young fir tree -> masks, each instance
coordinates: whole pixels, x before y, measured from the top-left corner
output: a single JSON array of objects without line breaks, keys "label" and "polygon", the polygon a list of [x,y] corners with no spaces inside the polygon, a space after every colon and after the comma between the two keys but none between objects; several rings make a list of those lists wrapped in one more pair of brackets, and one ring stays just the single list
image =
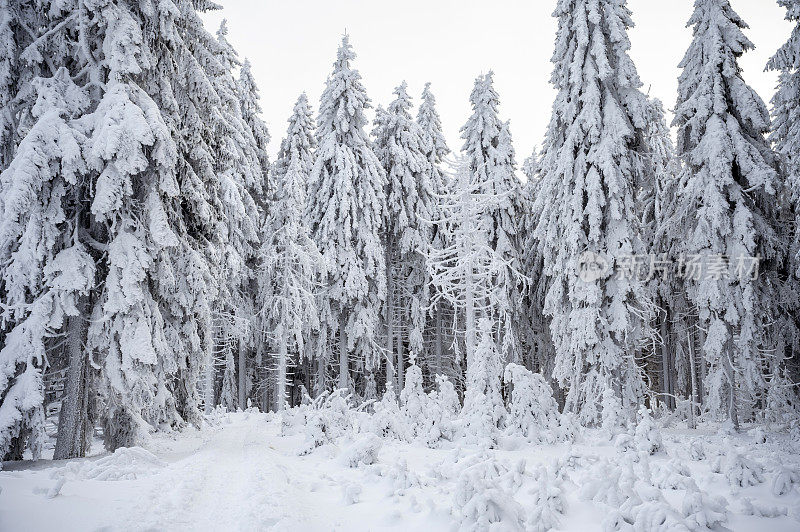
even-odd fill
[{"label": "young fir tree", "polygon": [[[501,122],[497,114],[499,99],[493,85],[493,72],[477,78],[470,97],[473,113],[461,130],[461,137],[464,141],[462,156],[472,175],[471,182],[479,185],[481,193],[494,196],[497,200],[484,214],[488,221],[488,236],[491,247],[515,268],[519,268],[517,243],[520,184],[515,172],[514,151],[508,124]],[[498,344],[507,358],[514,358],[516,354],[514,334],[511,327],[511,311],[520,297],[516,278],[509,277],[500,280],[504,296],[498,300],[497,314],[492,318],[499,321]]]},{"label": "young fir tree", "polygon": [[431,240],[430,222],[433,218],[436,201],[427,151],[426,137],[418,124],[414,122],[410,114],[411,100],[407,93],[407,85],[403,83],[393,91],[397,97],[384,112],[377,114],[374,132],[375,152],[387,176],[386,198],[387,206],[384,223],[385,231],[387,290],[385,308],[387,332],[387,348],[392,357],[392,363],[387,365],[387,379],[392,378],[391,371],[393,365],[397,371],[397,389],[404,389],[405,346],[416,356],[422,353],[428,300],[428,286],[424,254]]},{"label": "young fir tree", "polygon": [[326,353],[333,353],[333,338],[338,336],[339,388],[349,388],[351,357],[371,368],[378,364],[380,351],[375,334],[382,305],[386,294],[386,269],[381,237],[386,206],[385,194],[386,176],[364,130],[367,121],[363,111],[369,107],[369,100],[361,83],[358,71],[350,68],[355,55],[346,35],[339,49],[334,67],[322,96],[317,133],[318,146],[315,164],[311,174],[310,218],[313,238],[324,260],[326,271],[323,280],[325,295],[321,303],[321,327],[327,329]]},{"label": "young fir tree", "polygon": [[479,320],[478,328],[479,332],[478,341],[472,360],[467,364],[464,403],[461,416],[464,420],[465,437],[470,441],[491,447],[497,443],[498,429],[505,413],[505,409],[501,392],[503,367],[502,356],[494,339],[496,330],[490,318],[484,317]]},{"label": "young fir tree", "polygon": [[[439,204],[448,192],[448,176],[442,167],[450,151],[445,141],[440,117],[436,107],[436,100],[430,89],[430,83],[426,83],[422,95],[422,100],[418,109],[417,122],[424,136],[426,153],[429,162],[428,169],[430,173],[429,181],[432,187],[434,199],[432,206],[432,221],[438,222],[442,215]],[[429,356],[422,362],[427,363],[429,375],[447,375],[454,377],[451,371],[444,369],[453,365],[448,361],[451,350],[447,347],[452,343],[453,335],[452,321],[454,312],[445,299],[431,298],[437,301],[430,308],[431,317],[428,321],[429,324],[426,343],[429,347]],[[445,234],[439,223],[433,223],[430,228],[432,245],[440,250],[446,245]],[[429,290],[436,290],[429,283]]]},{"label": "young fir tree", "polygon": [[320,255],[311,237],[304,210],[306,204],[305,187],[314,164],[314,150],[316,143],[314,136],[315,125],[306,95],[302,94],[297,101],[271,177],[276,189],[266,226],[262,251],[262,269],[259,282],[264,316],[276,353],[275,360],[276,408],[281,411],[288,398],[287,389],[288,370],[292,361],[310,357],[306,350],[306,338],[311,338],[320,326],[316,306],[316,287],[314,283],[319,272]]},{"label": "young fir tree", "polygon": [[[560,0],[554,14],[559,21],[553,62],[555,66],[551,81],[558,91],[542,157],[542,180],[535,199],[534,216],[538,222],[535,233],[548,284],[544,310],[551,319],[551,330],[556,356],[553,374],[561,386],[567,389],[566,410],[577,411],[584,422],[597,421],[599,414],[599,399],[605,389],[611,389],[632,408],[643,392],[644,385],[633,353],[641,334],[648,305],[641,281],[634,275],[616,273],[630,257],[643,254],[636,223],[634,187],[642,166],[646,99],[639,89],[641,82],[628,52],[630,45],[626,30],[634,24],[624,1],[600,0]],[[594,264],[599,271],[580,277],[581,261]]]},{"label": "young fir tree", "polygon": [[[685,278],[688,296],[697,309],[699,325],[707,333],[701,349],[708,369],[704,385],[706,409],[713,415],[727,418],[738,428],[738,394],[751,405],[765,388],[760,349],[767,345],[762,335],[772,318],[770,297],[775,296],[771,271],[780,258],[780,244],[775,227],[776,170],[773,156],[765,139],[770,127],[769,115],[763,101],[742,79],[737,59],[754,45],[741,32],[747,25],[733,10],[728,0],[697,0],[689,25],[693,26],[693,40],[680,66],[683,70],[679,79],[678,100],[674,125],[678,127],[678,154],[685,160],[689,173],[681,193],[682,208],[693,213],[689,233],[682,250],[691,262],[702,265],[699,275],[688,271]],[[754,260],[761,259],[759,276],[754,275]]]}]

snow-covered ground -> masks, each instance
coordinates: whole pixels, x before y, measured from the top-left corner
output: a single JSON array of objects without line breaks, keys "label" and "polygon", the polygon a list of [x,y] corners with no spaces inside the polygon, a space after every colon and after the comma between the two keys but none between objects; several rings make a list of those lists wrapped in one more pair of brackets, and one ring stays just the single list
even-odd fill
[{"label": "snow-covered ground", "polygon": [[304,431],[283,431],[278,415],[250,412],[217,415],[205,429],[152,437],[145,448],[122,449],[78,460],[5,463],[0,476],[0,531],[101,530],[390,530],[515,529],[600,530],[607,526],[619,530],[706,530],[705,521],[716,530],[794,532],[800,529],[800,457],[789,436],[769,433],[726,436],[707,431],[663,430],[664,450],[649,456],[626,448],[625,436],[613,444],[590,432],[573,444],[533,445],[511,438],[502,439],[499,451],[444,442],[436,449],[353,431],[300,457],[306,438]]}]

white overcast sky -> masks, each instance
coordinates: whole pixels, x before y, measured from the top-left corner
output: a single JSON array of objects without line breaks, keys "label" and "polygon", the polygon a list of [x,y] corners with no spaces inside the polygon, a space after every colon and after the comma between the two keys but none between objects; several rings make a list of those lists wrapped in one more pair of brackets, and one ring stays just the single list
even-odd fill
[{"label": "white overcast sky", "polygon": [[[270,150],[273,156],[286,129],[286,121],[299,94],[305,91],[316,106],[344,31],[349,34],[357,56],[354,66],[359,69],[373,106],[390,103],[394,87],[405,79],[417,104],[425,81],[431,81],[450,149],[460,149],[459,129],[471,113],[468,100],[475,76],[494,69],[502,119],[510,119],[519,165],[542,140],[549,119],[554,92],[548,82],[556,24],[551,16],[556,0],[405,0],[401,2],[378,0],[217,0],[225,9],[204,16],[209,29],[215,32],[222,18],[228,19],[229,39],[242,57],[250,58],[261,93],[265,119],[272,135]],[[636,26],[631,31],[632,55],[647,92],[662,99],[669,109],[675,104],[679,63],[690,41],[690,30],[684,27],[692,12],[693,0],[629,0]],[[784,19],[785,11],[773,0],[731,0],[732,5],[750,26],[747,35],[757,47],[741,59],[745,79],[769,103],[776,81],[775,74],[762,72],[768,59],[788,38],[792,26]]]}]

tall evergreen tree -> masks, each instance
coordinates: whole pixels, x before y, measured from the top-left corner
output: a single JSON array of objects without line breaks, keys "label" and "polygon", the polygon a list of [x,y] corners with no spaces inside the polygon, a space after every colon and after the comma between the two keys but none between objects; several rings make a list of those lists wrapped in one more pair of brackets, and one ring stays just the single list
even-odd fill
[{"label": "tall evergreen tree", "polygon": [[264,316],[275,350],[276,409],[281,411],[287,399],[287,385],[288,371],[293,361],[311,357],[306,348],[306,341],[316,333],[319,327],[319,319],[316,306],[316,281],[321,257],[311,237],[304,210],[306,205],[305,188],[314,164],[315,126],[306,95],[302,94],[295,104],[287,132],[275,163],[272,178],[276,191],[266,226],[262,255],[263,267],[259,277]]},{"label": "tall evergreen tree", "polygon": [[[492,248],[515,268],[519,268],[517,240],[518,228],[518,216],[521,186],[515,172],[514,152],[508,123],[503,123],[498,116],[499,98],[493,86],[493,72],[477,77],[470,97],[473,113],[461,130],[461,137],[464,141],[461,154],[472,175],[471,182],[480,186],[480,193],[496,197],[498,201],[488,204],[489,208],[484,214],[488,221],[488,238]],[[513,357],[516,351],[513,331],[511,327],[511,313],[519,298],[519,289],[514,278],[501,279],[504,295],[498,302],[497,315],[492,317],[499,322],[498,344],[506,357]]]},{"label": "tall evergreen tree", "polygon": [[241,68],[237,87],[242,116],[249,127],[255,141],[256,154],[261,166],[261,173],[265,180],[261,188],[261,196],[256,198],[262,211],[269,192],[267,178],[269,170],[269,160],[267,148],[271,138],[266,125],[260,116],[262,112],[259,91],[252,73],[252,68],[249,60],[245,59]]},{"label": "tall evergreen tree", "polygon": [[[450,153],[443,132],[440,115],[437,110],[435,97],[430,89],[430,83],[426,83],[422,95],[422,100],[418,109],[417,120],[424,136],[431,184],[435,201],[432,205],[432,221],[436,222],[431,225],[431,244],[439,250],[447,246],[446,233],[439,222],[443,216],[439,205],[448,191],[449,178],[443,167],[446,158]],[[449,347],[452,343],[454,331],[453,324],[453,309],[445,299],[432,297],[435,302],[430,310],[431,315],[427,336],[427,342],[430,356],[421,362],[427,363],[429,375],[447,375],[453,379],[453,371],[446,371],[446,366],[452,367],[451,359],[452,351]],[[430,286],[430,290],[436,290],[435,286]]]},{"label": "tall evergreen tree", "polygon": [[[693,27],[693,39],[681,64],[676,115],[673,125],[678,128],[678,151],[690,172],[681,192],[682,208],[693,213],[689,233],[682,250],[690,261],[703,265],[699,275],[686,274],[687,294],[697,310],[699,325],[707,333],[701,347],[708,372],[704,384],[705,406],[713,415],[728,418],[738,427],[738,395],[751,405],[765,388],[760,351],[768,323],[773,319],[769,298],[775,293],[774,276],[768,274],[781,259],[779,236],[775,228],[776,165],[765,136],[770,127],[769,115],[763,101],[742,79],[738,58],[754,46],[741,31],[747,26],[726,0],[697,0],[689,25]],[[754,276],[752,257],[761,259],[760,275]]]},{"label": "tall evergreen tree", "polygon": [[[637,174],[641,172],[646,101],[636,69],[628,54],[630,43],[626,30],[633,25],[625,0],[559,0],[554,16],[559,20],[553,60],[555,67],[551,81],[558,91],[542,157],[542,181],[535,200],[534,215],[539,222],[535,232],[544,267],[543,274],[548,277],[544,312],[551,317],[551,330],[556,356],[553,375],[567,391],[566,409],[579,412],[583,422],[597,421],[599,400],[605,390],[611,390],[630,404],[638,401],[644,387],[634,355],[648,307],[645,291],[636,276],[613,274],[626,259],[644,252],[637,231],[634,190]],[[592,263],[598,271],[581,277],[582,263]]]},{"label": "tall evergreen tree", "polygon": [[435,197],[425,135],[410,113],[411,102],[405,82],[394,90],[396,98],[384,113],[378,115],[374,132],[375,152],[382,165],[387,177],[386,197],[387,207],[384,219],[387,275],[386,320],[389,353],[394,354],[393,363],[386,366],[390,369],[393,364],[397,371],[397,389],[404,389],[403,375],[405,364],[404,351],[406,344],[416,358],[422,354],[428,297],[428,283],[424,254],[431,241],[431,223],[434,213]]},{"label": "tall evergreen tree", "polygon": [[386,176],[364,129],[367,122],[364,112],[370,105],[358,71],[351,68],[351,62],[356,57],[346,35],[338,51],[337,59],[322,95],[317,134],[318,145],[317,158],[311,174],[310,212],[313,237],[325,261],[326,272],[323,281],[326,293],[321,303],[321,326],[328,331],[326,352],[333,352],[333,338],[338,335],[339,374],[338,388],[350,388],[350,358],[371,368],[378,364],[381,350],[377,343],[376,332],[381,308],[386,296],[385,260],[381,237],[386,206],[385,192]]}]

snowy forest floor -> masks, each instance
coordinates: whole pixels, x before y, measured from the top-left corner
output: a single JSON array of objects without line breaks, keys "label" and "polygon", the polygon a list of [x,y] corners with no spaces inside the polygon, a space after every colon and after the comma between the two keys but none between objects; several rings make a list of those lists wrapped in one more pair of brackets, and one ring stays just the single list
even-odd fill
[{"label": "snowy forest floor", "polygon": [[[220,415],[204,429],[154,436],[145,446],[70,461],[6,462],[0,474],[0,531],[104,530],[450,530],[462,528],[482,530],[478,515],[496,514],[502,521],[491,528],[500,530],[533,529],[555,518],[558,530],[599,530],[617,508],[625,509],[625,475],[616,479],[614,471],[628,462],[637,479],[635,488],[652,517],[637,519],[637,530],[679,530],[655,525],[664,511],[682,522],[697,523],[698,513],[686,507],[686,482],[689,477],[708,497],[725,497],[715,530],[747,530],[796,531],[800,528],[800,478],[792,478],[800,463],[795,444],[785,435],[766,433],[766,443],[755,442],[752,434],[721,436],[712,431],[662,430],[665,452],[626,461],[617,447],[588,433],[576,444],[536,445],[505,439],[498,451],[446,443],[438,450],[382,438],[376,461],[351,468],[346,459],[362,434],[323,445],[306,456],[297,456],[305,435],[281,436],[281,420],[273,414],[243,412]],[[756,485],[732,488],[732,480],[714,462],[725,448],[736,448],[748,463]],[[663,495],[651,495],[638,481],[650,475],[648,484]],[[714,502],[702,505],[704,515],[715,516]],[[540,496],[543,484],[557,491]],[[468,470],[484,472],[475,477],[463,474]],[[646,464],[649,474],[638,469]]]}]

